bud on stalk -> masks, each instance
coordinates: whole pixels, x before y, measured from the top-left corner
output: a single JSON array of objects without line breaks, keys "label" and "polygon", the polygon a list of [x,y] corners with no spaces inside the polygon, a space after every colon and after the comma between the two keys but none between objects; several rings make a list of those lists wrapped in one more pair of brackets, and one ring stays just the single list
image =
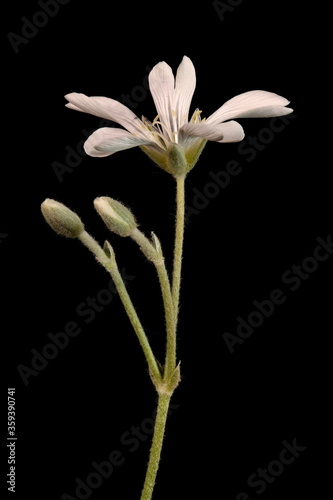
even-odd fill
[{"label": "bud on stalk", "polygon": [[131,211],[121,203],[109,197],[100,197],[95,199],[94,204],[96,210],[103,220],[109,230],[121,236],[128,237],[137,226],[136,221]]},{"label": "bud on stalk", "polygon": [[52,199],[46,199],[41,205],[41,211],[46,221],[53,230],[60,235],[69,238],[77,238],[84,230],[84,226],[77,214],[72,211],[63,204]]}]

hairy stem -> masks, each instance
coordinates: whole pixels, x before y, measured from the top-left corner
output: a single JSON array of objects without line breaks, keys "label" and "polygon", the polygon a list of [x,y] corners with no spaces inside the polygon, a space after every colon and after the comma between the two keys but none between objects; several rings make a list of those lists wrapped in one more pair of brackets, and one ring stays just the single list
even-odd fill
[{"label": "hairy stem", "polygon": [[159,242],[155,236],[155,242],[158,242],[158,251],[144,235],[143,233],[136,228],[131,235],[132,238],[140,247],[145,256],[154,264],[157,272],[161,290],[164,308],[165,316],[167,338],[166,349],[166,360],[164,370],[164,380],[167,381],[172,377],[176,367],[176,360],[175,356],[176,350],[176,321],[173,300],[169,278],[167,272],[161,247]]},{"label": "hairy stem", "polygon": [[165,430],[166,423],[171,396],[170,394],[164,393],[159,394],[158,405],[155,423],[154,432],[147,471],[145,480],[141,496],[141,500],[151,500],[156,480],[156,477],[159,465]]},{"label": "hairy stem", "polygon": [[136,334],[145,356],[151,373],[155,380],[161,380],[161,374],[156,360],[143,327],[139,319],[134,306],[129,296],[124,282],[117,265],[114,254],[110,259],[97,242],[84,230],[79,237],[80,241],[96,256],[96,258],[110,274],[112,278],[120,298],[130,321]]},{"label": "hairy stem", "polygon": [[[167,340],[165,364],[163,382],[158,389],[159,395],[159,399],[154,431],[153,439],[147,471],[144,486],[142,491],[141,500],[151,500],[156,479],[157,472],[159,465],[170,399],[173,392],[179,381],[180,377],[179,367],[176,369],[176,333],[179,303],[182,261],[185,218],[185,176],[180,176],[176,178],[177,184],[177,195],[176,228],[174,254],[173,278],[171,296],[166,284],[168,280],[164,266],[161,270],[157,267],[161,284],[162,294],[167,298],[164,302],[166,317],[169,318],[169,329],[167,319]],[[170,307],[170,298],[174,306]],[[168,314],[168,306],[170,309]]]},{"label": "hairy stem", "polygon": [[176,215],[176,229],[175,236],[174,261],[172,287],[172,294],[174,305],[176,320],[178,317],[181,276],[183,248],[185,219],[185,174],[176,178],[177,186],[176,200],[177,204]]}]

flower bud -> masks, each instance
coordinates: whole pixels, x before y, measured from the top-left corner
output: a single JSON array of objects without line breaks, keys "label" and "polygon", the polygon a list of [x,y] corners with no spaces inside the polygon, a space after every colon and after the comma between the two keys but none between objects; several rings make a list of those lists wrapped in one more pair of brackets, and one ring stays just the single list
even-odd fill
[{"label": "flower bud", "polygon": [[117,234],[124,237],[129,236],[132,232],[137,226],[136,220],[130,210],[121,203],[111,198],[107,197],[100,197],[94,200],[94,204],[95,208],[101,217],[108,228],[108,229]]},{"label": "flower bud", "polygon": [[46,221],[49,225],[57,234],[70,238],[77,238],[84,230],[84,226],[77,214],[72,211],[63,204],[52,199],[46,199],[41,206],[41,210],[44,217]]}]

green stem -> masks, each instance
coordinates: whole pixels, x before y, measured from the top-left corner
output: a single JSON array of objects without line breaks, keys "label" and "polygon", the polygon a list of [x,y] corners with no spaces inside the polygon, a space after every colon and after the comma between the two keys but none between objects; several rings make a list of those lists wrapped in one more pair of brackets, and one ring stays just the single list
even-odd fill
[{"label": "green stem", "polygon": [[146,335],[132,302],[127,291],[121,275],[117,266],[109,270],[115,285],[128,317],[137,336],[144,353],[149,366],[152,373],[155,378],[160,377],[160,371],[157,364],[156,359],[153,353]]},{"label": "green stem", "polygon": [[155,244],[157,241],[157,250],[141,231],[136,228],[131,234],[132,239],[138,244],[146,257],[151,260],[155,267],[157,272],[161,290],[164,308],[166,325],[167,339],[166,352],[167,350],[164,374],[164,380],[167,381],[172,377],[176,367],[176,332],[174,307],[170,284],[169,278],[167,272],[161,247],[157,238],[155,236]]},{"label": "green stem", "polygon": [[164,369],[164,381],[169,381],[174,373],[176,366],[176,320],[169,279],[164,265],[156,266],[156,267],[159,278],[164,304],[166,327],[167,336],[165,364]]},{"label": "green stem", "polygon": [[177,200],[176,219],[175,246],[174,249],[174,265],[173,269],[172,292],[173,301],[174,303],[175,315],[176,321],[178,317],[181,276],[183,245],[184,236],[185,216],[185,175],[176,177],[177,187],[176,202]]},{"label": "green stem", "polygon": [[[166,295],[165,307],[166,311],[166,318],[168,315],[167,308],[171,298],[174,306],[170,310],[172,310],[172,325],[170,319],[170,328],[167,328],[167,342],[164,377],[164,384],[160,385],[159,399],[154,431],[153,439],[145,481],[141,497],[141,500],[151,500],[155,483],[161,454],[166,422],[171,395],[179,380],[179,368],[176,372],[176,333],[179,303],[182,261],[185,218],[185,175],[176,178],[177,184],[177,199],[176,226],[173,275],[171,297],[168,291]],[[164,271],[157,267],[163,295],[163,284],[166,283],[165,278],[169,282],[168,278],[164,275]],[[175,384],[172,384],[172,377],[175,377]]]},{"label": "green stem", "polygon": [[96,257],[96,258],[110,274],[112,278],[120,298],[130,321],[136,334],[145,356],[153,378],[158,381],[161,380],[161,374],[154,355],[151,348],[145,332],[139,319],[133,304],[130,298],[123,280],[118,268],[114,255],[110,259],[97,242],[85,231],[80,234],[79,239]]},{"label": "green stem", "polygon": [[165,268],[163,255],[156,250],[156,239],[154,247],[140,231],[134,230],[131,235],[141,247],[147,258],[153,262],[157,270],[161,288],[164,305],[167,331],[167,340],[165,366],[163,380],[155,358],[151,350],[148,340],[142,327],[118,269],[114,256],[109,258],[93,238],[84,231],[78,238],[95,254],[97,259],[110,273],[123,304],[145,354],[155,386],[159,395],[153,438],[145,480],[140,500],[151,500],[155,483],[160,460],[170,399],[174,389],[179,381],[179,366],[176,370],[176,333],[179,303],[185,218],[185,175],[176,176],[177,188],[177,201],[176,224],[172,288]]},{"label": "green stem", "polygon": [[164,393],[159,394],[158,405],[155,423],[154,432],[149,461],[147,469],[146,476],[141,496],[141,500],[151,500],[155,483],[160,460],[161,452],[165,430],[166,423],[171,396],[170,394]]}]

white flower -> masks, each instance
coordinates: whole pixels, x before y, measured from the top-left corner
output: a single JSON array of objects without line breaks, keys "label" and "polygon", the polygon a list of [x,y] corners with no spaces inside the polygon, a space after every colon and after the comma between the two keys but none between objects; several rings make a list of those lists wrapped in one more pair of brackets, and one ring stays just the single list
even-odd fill
[{"label": "white flower", "polygon": [[258,90],[243,93],[229,100],[207,118],[201,119],[201,111],[196,109],[189,121],[189,111],[196,84],[196,75],[192,61],[185,55],[175,77],[169,65],[164,62],[158,63],[149,73],[149,86],[158,114],[152,122],[145,118],[139,119],[129,108],[117,101],[106,97],[89,97],[83,94],[72,93],[65,96],[69,102],[66,107],[84,112],[116,122],[124,128],[101,128],[95,131],[83,145],[87,155],[98,157],[108,156],[116,152],[138,146],[162,168],[174,175],[178,174],[176,165],[181,157],[184,162],[186,171],[192,169],[207,141],[228,142],[238,142],[244,139],[244,131],[241,125],[232,119],[281,116],[291,113],[292,109],[286,107],[288,100],[274,93]]}]

